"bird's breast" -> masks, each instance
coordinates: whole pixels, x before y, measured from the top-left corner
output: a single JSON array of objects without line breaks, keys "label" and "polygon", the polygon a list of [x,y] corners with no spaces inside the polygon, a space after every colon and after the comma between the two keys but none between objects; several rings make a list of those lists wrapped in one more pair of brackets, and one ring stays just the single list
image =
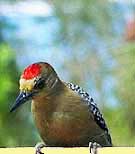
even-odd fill
[{"label": "bird's breast", "polygon": [[68,96],[61,97],[53,99],[52,101],[43,99],[45,100],[44,101],[38,102],[32,102],[32,110],[34,117],[36,125],[39,131],[41,137],[46,144],[50,146],[83,146],[88,145],[90,138],[97,134],[101,130],[94,121],[93,116],[90,111],[87,105],[83,102],[81,102],[80,98],[76,98],[70,97],[72,96],[68,94]]}]

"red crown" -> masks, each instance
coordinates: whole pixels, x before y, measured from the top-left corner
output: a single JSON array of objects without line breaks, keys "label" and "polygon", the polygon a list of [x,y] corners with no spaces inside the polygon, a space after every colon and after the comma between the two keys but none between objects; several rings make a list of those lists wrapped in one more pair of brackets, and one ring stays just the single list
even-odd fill
[{"label": "red crown", "polygon": [[37,76],[41,73],[41,66],[38,64],[33,64],[29,66],[24,70],[24,71],[22,75],[22,78],[27,79],[31,79]]}]

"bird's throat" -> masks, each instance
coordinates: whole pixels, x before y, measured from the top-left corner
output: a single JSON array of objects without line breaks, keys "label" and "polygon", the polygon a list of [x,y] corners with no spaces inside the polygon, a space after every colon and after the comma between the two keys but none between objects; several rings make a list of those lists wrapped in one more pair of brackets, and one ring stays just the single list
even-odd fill
[{"label": "bird's throat", "polygon": [[59,103],[57,102],[57,98],[58,98],[60,94],[61,96],[61,92],[64,91],[65,86],[59,79],[53,83],[56,85],[52,85],[53,87],[47,94],[46,91],[43,91],[41,95],[36,96],[32,101],[31,109],[32,109],[33,114],[37,115],[38,117],[38,115],[43,117],[47,117],[44,119],[49,120],[51,116],[55,110],[57,106]]}]

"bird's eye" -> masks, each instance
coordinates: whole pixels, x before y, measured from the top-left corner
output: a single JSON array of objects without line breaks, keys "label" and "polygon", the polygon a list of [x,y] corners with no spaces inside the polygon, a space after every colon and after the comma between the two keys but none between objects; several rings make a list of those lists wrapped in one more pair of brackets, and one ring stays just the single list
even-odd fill
[{"label": "bird's eye", "polygon": [[42,89],[44,86],[44,80],[40,79],[39,79],[35,85],[34,88],[37,89]]}]

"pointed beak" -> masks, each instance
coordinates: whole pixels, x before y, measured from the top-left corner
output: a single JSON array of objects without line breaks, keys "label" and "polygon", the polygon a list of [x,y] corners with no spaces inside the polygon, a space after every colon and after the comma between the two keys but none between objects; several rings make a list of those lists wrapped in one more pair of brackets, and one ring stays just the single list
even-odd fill
[{"label": "pointed beak", "polygon": [[20,92],[20,93],[15,102],[10,110],[10,112],[12,112],[20,106],[29,100],[31,100],[33,95],[36,93],[34,92],[30,92],[28,93],[24,92]]}]

